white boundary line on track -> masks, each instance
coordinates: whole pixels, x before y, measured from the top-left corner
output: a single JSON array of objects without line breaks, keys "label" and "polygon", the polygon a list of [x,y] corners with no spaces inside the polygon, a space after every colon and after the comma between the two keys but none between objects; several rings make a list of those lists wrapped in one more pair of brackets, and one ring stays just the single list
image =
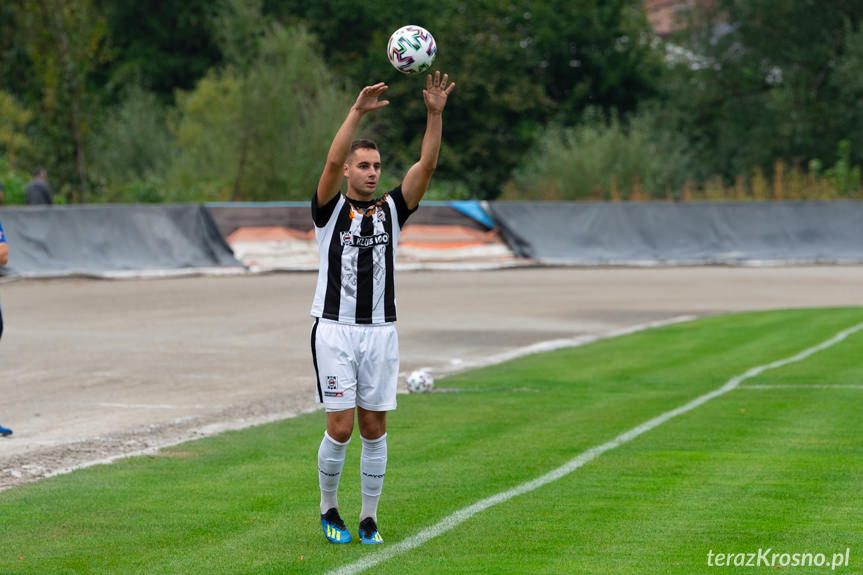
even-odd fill
[{"label": "white boundary line on track", "polygon": [[444,518],[438,523],[394,545],[386,547],[379,552],[329,572],[330,575],[354,575],[417,547],[430,540],[456,527],[480,512],[518,496],[535,490],[559,479],[571,473],[604,453],[622,445],[659,426],[677,416],[688,412],[715,398],[723,395],[739,387],[742,382],[757,376],[765,371],[801,361],[844,340],[849,336],[863,329],[863,322],[838,333],[831,338],[790,357],[752,368],[743,373],[728,380],[723,386],[698,397],[679,407],[666,412],[626,432],[607,442],[589,449],[558,468],[542,476],[463,508]]}]

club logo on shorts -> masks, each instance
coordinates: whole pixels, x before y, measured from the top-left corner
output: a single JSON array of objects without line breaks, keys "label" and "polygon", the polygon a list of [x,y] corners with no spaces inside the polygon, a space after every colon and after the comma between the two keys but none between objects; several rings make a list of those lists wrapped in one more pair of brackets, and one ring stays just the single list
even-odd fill
[{"label": "club logo on shorts", "polygon": [[338,381],[337,376],[328,376],[327,379],[327,388],[331,390],[337,389],[338,385]]}]

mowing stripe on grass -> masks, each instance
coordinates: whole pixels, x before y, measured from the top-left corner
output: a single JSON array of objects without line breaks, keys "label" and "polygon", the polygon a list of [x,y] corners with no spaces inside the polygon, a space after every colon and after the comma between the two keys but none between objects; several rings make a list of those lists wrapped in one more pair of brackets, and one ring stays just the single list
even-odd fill
[{"label": "mowing stripe on grass", "polygon": [[686,413],[717,397],[721,396],[739,387],[742,382],[755,377],[766,371],[801,361],[844,340],[849,336],[863,329],[863,322],[840,332],[830,339],[790,357],[752,368],[742,374],[732,378],[719,388],[698,397],[679,407],[664,413],[626,432],[607,442],[589,449],[558,468],[540,477],[477,502],[444,518],[438,523],[394,545],[383,548],[379,552],[329,572],[332,575],[354,575],[417,547],[430,540],[456,527],[480,512],[518,496],[535,490],[559,479],[571,473],[604,453],[620,446],[657,427],[679,415]]}]

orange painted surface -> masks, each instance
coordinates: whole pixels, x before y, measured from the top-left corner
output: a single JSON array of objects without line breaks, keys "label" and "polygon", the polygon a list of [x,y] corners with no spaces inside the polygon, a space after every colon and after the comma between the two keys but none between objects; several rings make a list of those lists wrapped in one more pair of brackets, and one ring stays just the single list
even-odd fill
[{"label": "orange painted surface", "polygon": [[295,240],[307,241],[314,238],[314,232],[309,233],[278,226],[271,227],[241,227],[236,230],[226,238],[229,243],[254,242],[273,242]]},{"label": "orange painted surface", "polygon": [[[495,231],[482,231],[462,226],[452,225],[412,225],[408,224],[402,231],[400,238],[400,245],[418,248],[443,250],[482,246],[502,243],[499,234]],[[229,243],[250,243],[296,241],[314,241],[314,231],[304,232],[277,226],[271,227],[240,227],[226,238]]]},{"label": "orange painted surface", "polygon": [[[401,231],[400,244],[403,249],[398,252],[398,265],[431,266],[468,266],[477,265],[504,266],[517,260],[496,231],[484,231],[456,225],[408,225]],[[252,268],[277,270],[316,270],[319,264],[319,255],[313,229],[306,232],[279,226],[267,227],[244,227],[238,229],[227,237],[237,258]]]},{"label": "orange painted surface", "polygon": [[407,225],[402,232],[400,238],[400,245],[418,248],[433,249],[455,249],[469,247],[477,247],[492,244],[498,244],[502,241],[495,231],[482,231],[462,226],[448,225]]}]

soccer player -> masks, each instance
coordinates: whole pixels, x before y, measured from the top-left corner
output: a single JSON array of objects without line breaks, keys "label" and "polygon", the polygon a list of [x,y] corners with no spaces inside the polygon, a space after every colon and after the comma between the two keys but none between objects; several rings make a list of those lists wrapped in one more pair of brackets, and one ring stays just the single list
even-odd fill
[{"label": "soccer player", "polygon": [[[362,445],[360,465],[362,501],[358,534],[363,544],[384,543],[377,526],[377,508],[387,465],[386,412],[395,409],[399,362],[394,285],[394,264],[399,234],[408,217],[417,209],[436,167],[442,135],[442,113],[455,84],[448,82],[448,74],[427,75],[423,96],[427,111],[427,121],[419,161],[408,170],[400,185],[376,198],[381,169],[381,156],[374,141],[352,139],[363,116],[390,103],[380,99],[388,87],[382,82],[363,88],[333,140],[311,206],[320,256],[319,276],[311,314],[315,319],[311,334],[311,346],[317,385],[317,401],[326,407],[326,431],[318,451],[321,521],[326,538],[333,543],[348,543],[352,538],[339,513],[337,493],[346,451],[353,429],[356,410]],[[347,180],[347,192],[339,194],[343,177]]]},{"label": "soccer player", "polygon": [[[8,246],[1,222],[0,223],[0,266],[5,265],[8,261]],[[0,436],[7,436],[13,434],[12,430],[1,425],[0,426]],[[2,337],[3,328],[2,309],[0,309],[0,337]]]}]

